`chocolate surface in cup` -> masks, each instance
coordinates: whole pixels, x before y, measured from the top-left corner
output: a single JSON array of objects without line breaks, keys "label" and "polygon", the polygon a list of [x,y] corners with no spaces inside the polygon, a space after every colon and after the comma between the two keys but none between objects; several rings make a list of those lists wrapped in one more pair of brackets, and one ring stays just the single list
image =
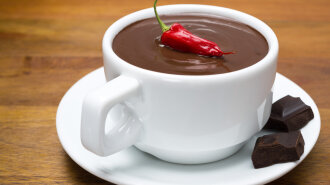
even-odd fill
[{"label": "chocolate surface in cup", "polygon": [[175,22],[182,24],[187,30],[196,35],[214,42],[218,44],[222,51],[227,52],[234,51],[236,54],[224,55],[221,57],[206,57],[191,53],[185,53],[174,50],[162,44],[160,40],[161,30],[156,18],[149,18],[134,23],[128,26],[118,33],[114,40],[112,46],[114,51],[120,58],[133,65],[153,71],[172,74],[195,75],[205,75],[225,73],[242,69],[252,65],[261,60],[268,53],[268,44],[264,37],[256,30],[244,24],[218,16],[199,14],[186,13],[182,14],[161,16],[165,24],[169,25]]}]

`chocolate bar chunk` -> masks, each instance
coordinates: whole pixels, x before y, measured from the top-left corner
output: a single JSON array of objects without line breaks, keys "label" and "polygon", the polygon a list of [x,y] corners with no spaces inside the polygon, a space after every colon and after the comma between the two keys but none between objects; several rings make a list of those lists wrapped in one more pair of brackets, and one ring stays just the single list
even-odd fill
[{"label": "chocolate bar chunk", "polygon": [[289,132],[291,131],[298,130],[305,126],[308,122],[314,118],[314,115],[310,106],[306,105],[299,97],[295,98],[289,95],[288,95],[275,102],[272,106],[271,114],[269,119],[264,128],[265,129],[272,129]]},{"label": "chocolate bar chunk", "polygon": [[255,145],[254,150],[252,154],[252,158],[253,164],[255,168],[260,168],[268,166],[279,163],[289,162],[299,160],[304,151],[304,140],[302,136],[300,131],[294,131],[287,133],[279,133],[267,135],[258,138]]}]

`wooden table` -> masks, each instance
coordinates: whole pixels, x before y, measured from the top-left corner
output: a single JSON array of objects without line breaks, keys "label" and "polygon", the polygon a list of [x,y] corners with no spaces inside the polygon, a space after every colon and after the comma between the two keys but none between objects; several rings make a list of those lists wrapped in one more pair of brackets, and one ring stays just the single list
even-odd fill
[{"label": "wooden table", "polygon": [[[73,0],[51,0],[47,1],[37,0],[0,0],[0,184],[108,184],[108,183],[88,173],[72,161],[64,151],[58,139],[55,127],[55,117],[58,105],[62,97],[69,87],[89,72],[102,66],[101,40],[104,32],[115,20],[129,13],[152,6],[152,0],[119,0],[99,0],[95,1]],[[269,24],[278,36],[280,48],[278,71],[294,81],[309,93],[316,102],[321,113],[322,127],[319,139],[315,147],[305,160],[297,167],[289,173],[270,184],[330,184],[330,124],[330,51],[330,0],[316,0],[312,1],[302,0],[281,0],[275,1],[253,0],[248,1],[240,0],[223,1],[203,0],[161,0],[158,5],[181,3],[193,3],[217,5],[236,9],[254,15]]]}]

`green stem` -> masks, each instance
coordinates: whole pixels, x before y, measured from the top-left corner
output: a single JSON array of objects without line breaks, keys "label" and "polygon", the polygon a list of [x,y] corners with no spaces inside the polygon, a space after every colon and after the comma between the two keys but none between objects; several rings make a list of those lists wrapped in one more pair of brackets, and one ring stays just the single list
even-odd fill
[{"label": "green stem", "polygon": [[170,26],[168,26],[162,22],[162,21],[159,17],[156,9],[156,5],[158,0],[155,0],[154,5],[154,10],[158,23],[159,23],[162,30],[164,32],[168,31],[170,28]]}]

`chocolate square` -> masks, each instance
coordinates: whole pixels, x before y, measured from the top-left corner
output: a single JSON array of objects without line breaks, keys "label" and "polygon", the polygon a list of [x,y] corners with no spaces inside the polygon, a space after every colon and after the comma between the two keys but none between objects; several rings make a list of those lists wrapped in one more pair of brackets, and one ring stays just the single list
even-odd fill
[{"label": "chocolate square", "polygon": [[267,135],[258,138],[255,145],[254,150],[252,154],[252,161],[255,168],[260,168],[268,166],[279,163],[291,162],[294,161],[299,160],[304,151],[304,140],[302,135],[300,131],[294,131],[287,133],[279,133]]},{"label": "chocolate square", "polygon": [[274,103],[272,106],[271,114],[269,119],[264,128],[265,129],[272,129],[289,132],[291,131],[298,130],[305,126],[308,122],[314,118],[314,115],[310,106],[306,105],[299,97],[295,98],[289,95],[287,95]]}]

